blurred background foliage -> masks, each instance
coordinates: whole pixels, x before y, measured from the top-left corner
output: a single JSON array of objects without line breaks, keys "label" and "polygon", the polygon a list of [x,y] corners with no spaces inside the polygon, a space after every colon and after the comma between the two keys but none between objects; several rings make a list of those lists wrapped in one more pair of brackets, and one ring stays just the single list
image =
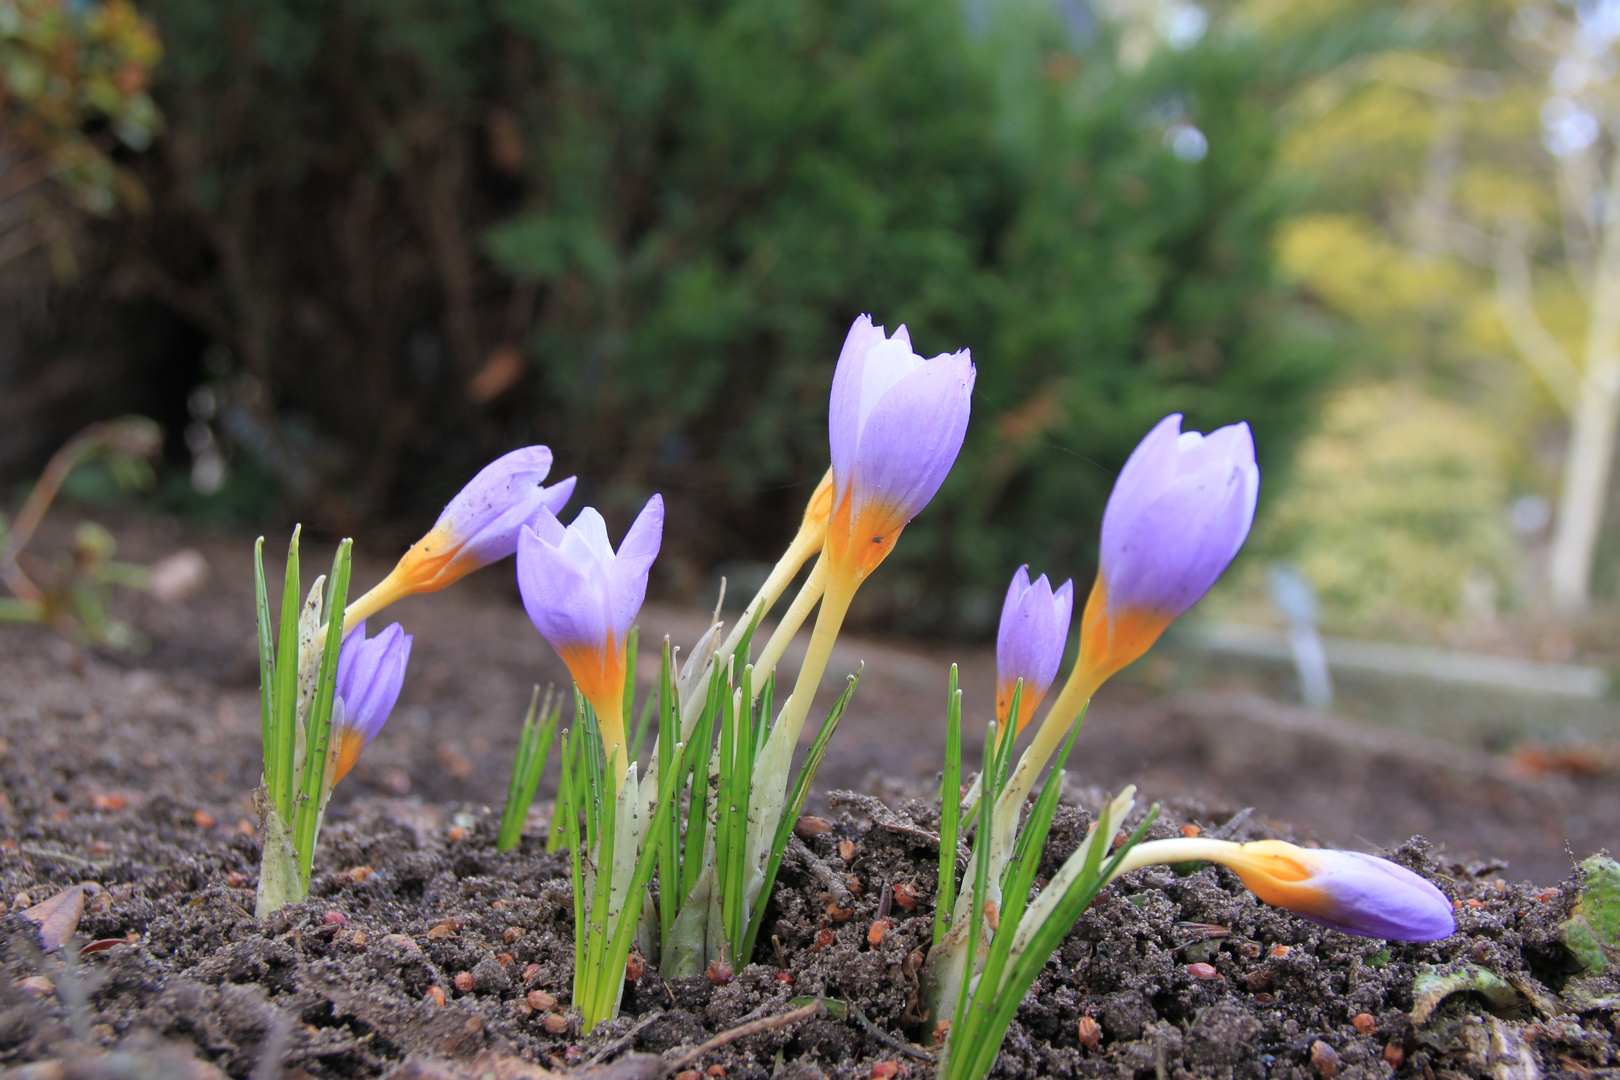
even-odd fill
[{"label": "blurred background foliage", "polygon": [[20,316],[0,326],[0,472],[20,477],[86,418],[140,409],[172,431],[170,504],[217,518],[280,513],[400,549],[479,464],[511,446],[541,440],[619,527],[653,489],[670,500],[662,589],[696,600],[722,565],[737,579],[774,557],[826,462],[825,397],[842,335],[857,313],[908,326],[924,355],[971,346],[980,374],[967,450],[938,500],[911,527],[861,615],[903,629],[987,630],[1014,565],[1090,579],[1098,519],[1115,471],[1148,425],[1171,410],[1199,429],[1247,418],[1255,427],[1267,480],[1256,554],[1296,559],[1324,592],[1330,626],[1366,631],[1537,604],[1537,546],[1560,470],[1561,406],[1503,319],[1502,264],[1491,237],[1511,234],[1532,263],[1531,300],[1552,334],[1578,338],[1588,319],[1578,286],[1556,266],[1558,200],[1544,107],[1547,75],[1512,46],[1530,40],[1510,0],[1427,0],[1417,3],[960,0],[152,0],[142,6],[164,44],[155,92],[167,128],[146,153],[119,153],[151,204],[87,234],[78,247],[93,271],[71,287],[12,272],[0,300]]}]

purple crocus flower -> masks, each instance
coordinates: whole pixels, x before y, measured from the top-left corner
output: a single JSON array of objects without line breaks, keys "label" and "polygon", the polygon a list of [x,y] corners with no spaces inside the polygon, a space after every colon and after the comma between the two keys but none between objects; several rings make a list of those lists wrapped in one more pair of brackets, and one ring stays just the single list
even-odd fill
[{"label": "purple crocus flower", "polygon": [[660,549],[664,514],[662,496],[654,494],[628,530],[617,552],[613,549],[602,515],[587,506],[566,529],[549,510],[543,510],[531,527],[523,527],[518,545],[518,581],[525,608],[532,622],[565,663],[580,690],[595,710],[609,760],[618,751],[620,771],[626,766],[623,710],[626,638],[644,600],[650,568]]},{"label": "purple crocus flower", "polygon": [[832,571],[852,586],[865,578],[892,549],[900,531],[937,493],[962,447],[970,411],[970,398],[976,375],[968,349],[926,360],[912,352],[908,330],[902,325],[890,338],[864,314],[855,321],[844,343],[833,379],[829,415],[834,500],[827,547]]},{"label": "purple crocus flower", "polygon": [[1287,908],[1318,924],[1347,933],[1392,940],[1431,941],[1449,936],[1456,930],[1452,904],[1436,886],[1410,870],[1384,858],[1352,851],[1304,849],[1277,839],[1242,844],[1237,852],[1219,860],[1232,868],[1255,895],[1266,902]]},{"label": "purple crocus flower", "polygon": [[1452,904],[1438,888],[1419,875],[1385,858],[1350,851],[1303,848],[1277,839],[1241,843],[1198,837],[1165,839],[1138,844],[1129,850],[1114,877],[1145,866],[1202,860],[1219,863],[1233,870],[1251,892],[1264,902],[1293,911],[1310,921],[1342,932],[1389,940],[1430,941],[1447,937],[1456,930]]},{"label": "purple crocus flower", "polygon": [[386,722],[400,694],[413,640],[398,623],[391,624],[374,638],[366,639],[363,619],[344,642],[340,650],[336,678],[333,725],[339,748],[333,784],[350,771],[364,748],[375,738]]},{"label": "purple crocus flower", "polygon": [[551,450],[541,444],[511,451],[484,467],[445,507],[432,529],[409,549],[385,579],[347,609],[346,628],[404,596],[439,590],[477,569],[515,553],[521,526],[533,522],[540,512],[560,513],[574,490],[576,478],[570,477],[548,487],[542,485],[553,463]]},{"label": "purple crocus flower", "polygon": [[1180,431],[1181,414],[1171,414],[1155,426],[1132,453],[1117,479],[1104,512],[1098,575],[1082,617],[1080,662],[1075,670],[1086,699],[1106,678],[1141,656],[1173,620],[1199,600],[1225,570],[1248,535],[1255,511],[1259,480],[1251,433],[1246,422],[1221,428],[1207,435]]},{"label": "purple crocus flower", "polygon": [[1024,680],[1017,727],[1020,732],[1028,724],[1057,673],[1065,648],[1073,610],[1073,581],[1066,581],[1054,592],[1044,573],[1032,585],[1027,566],[1019,567],[1012,579],[1003,605],[997,640],[997,715],[998,729],[1006,724],[1016,683]]}]

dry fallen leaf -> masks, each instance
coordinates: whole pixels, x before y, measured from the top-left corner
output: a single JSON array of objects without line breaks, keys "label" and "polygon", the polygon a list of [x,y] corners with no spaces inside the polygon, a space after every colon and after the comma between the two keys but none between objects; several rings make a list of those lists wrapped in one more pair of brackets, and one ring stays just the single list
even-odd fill
[{"label": "dry fallen leaf", "polygon": [[85,902],[85,888],[81,885],[75,885],[23,911],[24,916],[38,925],[41,948],[47,954],[60,948],[75,931],[83,914]]}]

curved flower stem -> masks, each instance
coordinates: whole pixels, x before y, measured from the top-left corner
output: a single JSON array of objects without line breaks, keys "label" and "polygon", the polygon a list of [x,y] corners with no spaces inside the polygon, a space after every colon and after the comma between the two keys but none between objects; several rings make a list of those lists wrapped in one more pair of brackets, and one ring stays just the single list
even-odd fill
[{"label": "curved flower stem", "polygon": [[816,564],[805,583],[767,642],[754,666],[756,671],[755,688],[758,689],[776,668],[788,644],[802,626],[811,610],[822,597],[825,590],[827,575],[827,563],[824,555]]}]

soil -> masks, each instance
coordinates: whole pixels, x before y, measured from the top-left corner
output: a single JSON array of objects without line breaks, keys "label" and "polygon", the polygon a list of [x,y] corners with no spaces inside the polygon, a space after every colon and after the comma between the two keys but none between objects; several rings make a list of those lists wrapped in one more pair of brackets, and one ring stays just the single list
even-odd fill
[{"label": "soil", "polygon": [[[210,586],[178,606],[127,596],[119,608],[146,638],[144,652],[110,655],[28,627],[0,629],[0,1058],[16,1077],[529,1077],[556,1070],[626,1077],[674,1075],[672,1064],[730,1078],[932,1076],[933,1041],[916,1021],[916,957],[932,931],[937,810],[925,796],[939,764],[947,652],[960,658],[967,694],[994,684],[987,649],[930,649],[850,638],[834,654],[835,671],[867,661],[866,675],[820,775],[817,810],[833,827],[794,846],[769,912],[758,959],[724,986],[705,978],[664,983],[650,964],[626,988],[623,1017],[582,1037],[567,1011],[573,937],[566,858],[544,852],[547,783],[519,850],[495,851],[499,800],[528,687],[564,674],[528,625],[503,567],[389,612],[417,636],[406,692],[392,721],[340,788],[321,841],[311,899],[259,923],[251,916],[257,863],[258,715],[247,538],[186,534],[160,521],[114,520],[121,556],[148,562],[184,543],[200,548],[214,569]],[[1082,917],[1021,1007],[996,1066],[995,1076],[1295,1077],[1616,1075],[1617,1013],[1560,997],[1572,963],[1557,934],[1579,891],[1570,860],[1598,848],[1620,819],[1612,777],[1513,772],[1504,759],[1344,725],[1236,691],[1160,696],[1140,682],[1102,694],[1088,719],[1042,874],[1073,850],[1103,792],[1132,781],[1166,808],[1152,835],[1180,835],[1184,824],[1235,840],[1269,836],[1363,848],[1379,844],[1458,902],[1458,933],[1433,945],[1386,944],[1323,930],[1256,901],[1223,869],[1149,868],[1115,884]],[[1413,1022],[1414,980],[1424,964],[1452,970],[1472,963],[1516,987],[1513,1002],[1453,993],[1422,1023]],[[85,909],[69,946],[45,956],[22,909],[85,882]],[[843,1002],[822,1015],[742,1037],[693,1058],[688,1051],[741,1024],[786,1013],[807,995]],[[701,611],[649,607],[643,632],[690,643],[707,618]],[[828,913],[828,879],[845,881],[855,913],[841,922]],[[57,518],[36,542],[47,552],[73,522]],[[375,581],[384,566],[361,563],[356,581]]]}]

